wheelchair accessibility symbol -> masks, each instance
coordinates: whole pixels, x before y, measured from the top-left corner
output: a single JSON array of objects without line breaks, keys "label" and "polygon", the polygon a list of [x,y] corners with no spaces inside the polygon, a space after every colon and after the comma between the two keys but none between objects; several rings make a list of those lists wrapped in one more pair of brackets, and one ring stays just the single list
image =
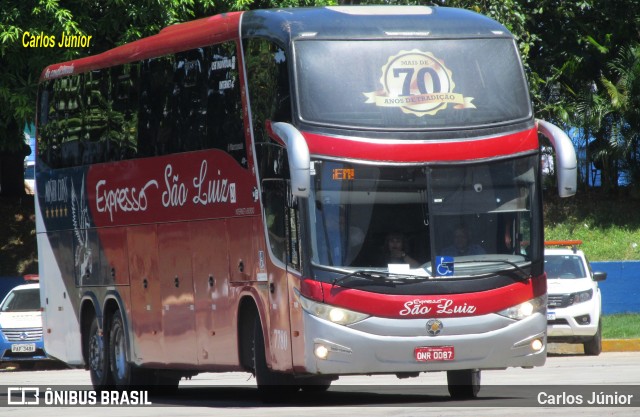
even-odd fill
[{"label": "wheelchair accessibility symbol", "polygon": [[436,256],[436,271],[438,276],[452,276],[454,273],[454,258],[447,256]]}]

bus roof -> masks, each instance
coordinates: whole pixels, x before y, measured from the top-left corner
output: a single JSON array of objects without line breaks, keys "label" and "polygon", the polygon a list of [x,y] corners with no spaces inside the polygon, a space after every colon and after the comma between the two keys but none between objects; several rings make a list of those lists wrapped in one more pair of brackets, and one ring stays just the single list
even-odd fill
[{"label": "bus roof", "polygon": [[273,9],[226,13],[170,26],[161,30],[158,34],[123,45],[99,54],[46,67],[41,74],[41,80],[47,80],[174,53],[233,39],[241,32],[241,37],[258,36],[269,38],[284,45],[297,38],[312,37],[316,39],[348,39],[424,38],[513,37],[504,26],[487,17],[468,10],[442,7],[412,6],[339,6],[333,7]]},{"label": "bus roof", "polygon": [[348,39],[381,39],[394,37],[431,38],[454,38],[512,36],[504,26],[485,16],[468,10],[443,7],[411,6],[337,6],[335,7],[255,10],[245,13],[242,19],[242,35],[271,35],[278,34],[279,40],[284,43],[290,40],[302,37]]}]

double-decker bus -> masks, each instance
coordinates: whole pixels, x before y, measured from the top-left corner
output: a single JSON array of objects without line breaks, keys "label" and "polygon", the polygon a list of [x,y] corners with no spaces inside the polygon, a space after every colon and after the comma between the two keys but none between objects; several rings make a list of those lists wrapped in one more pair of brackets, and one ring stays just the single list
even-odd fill
[{"label": "double-decker bus", "polygon": [[539,132],[555,146],[559,193],[564,197],[575,193],[576,163],[572,143],[558,127],[535,119],[516,42],[505,27],[482,15],[458,9],[421,7],[326,7],[232,12],[169,27],[154,35],[96,55],[47,67],[42,73],[38,97],[36,195],[37,231],[46,352],[71,366],[87,368],[96,388],[162,384],[176,387],[181,377],[204,372],[245,371],[254,373],[260,393],[324,390],[341,375],[388,374],[411,378],[423,372],[445,371],[452,397],[474,397],[480,390],[480,370],[542,366],[546,358],[546,284],[543,266],[542,180]]}]

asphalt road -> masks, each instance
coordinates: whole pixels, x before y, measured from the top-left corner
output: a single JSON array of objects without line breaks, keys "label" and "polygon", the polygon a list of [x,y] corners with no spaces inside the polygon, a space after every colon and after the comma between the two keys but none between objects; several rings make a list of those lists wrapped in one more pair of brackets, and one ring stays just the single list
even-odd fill
[{"label": "asphalt road", "polygon": [[[136,407],[112,407],[94,406],[78,407],[7,405],[7,392],[9,388],[49,387],[59,395],[62,384],[73,390],[90,390],[88,371],[67,369],[59,370],[15,371],[7,370],[0,372],[0,416],[96,416],[270,416],[352,416],[356,414],[370,416],[423,416],[427,415],[448,416],[540,416],[541,411],[566,416],[630,416],[640,414],[640,352],[606,352],[597,357],[588,357],[578,354],[550,355],[545,366],[533,369],[517,369],[482,371],[482,388],[478,399],[469,401],[453,401],[447,394],[445,373],[422,374],[417,378],[399,380],[393,376],[365,376],[343,377],[325,393],[299,393],[286,403],[264,404],[258,397],[253,376],[243,373],[201,374],[189,380],[182,380],[176,395],[148,398],[152,404]],[[593,399],[610,401],[609,406],[588,405]]]}]

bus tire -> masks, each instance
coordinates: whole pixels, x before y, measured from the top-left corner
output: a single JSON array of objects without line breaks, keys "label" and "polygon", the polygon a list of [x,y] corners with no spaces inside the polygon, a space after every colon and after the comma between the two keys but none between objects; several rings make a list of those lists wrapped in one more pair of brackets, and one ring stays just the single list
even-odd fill
[{"label": "bus tire", "polygon": [[322,377],[307,377],[299,380],[299,384],[302,391],[312,393],[317,393],[326,392],[330,387],[334,379]]},{"label": "bus tire", "polygon": [[156,391],[164,395],[168,394],[171,395],[177,393],[181,376],[171,371],[158,370],[155,374],[153,381],[153,383],[156,387]]},{"label": "bus tire", "polygon": [[131,363],[127,347],[128,346],[126,329],[124,325],[124,322],[119,310],[116,310],[112,316],[109,335],[109,361],[111,373],[116,388],[122,388],[139,386],[154,385],[155,380],[153,371],[145,369],[139,368]]},{"label": "bus tire", "polygon": [[463,370],[447,371],[448,390],[452,398],[457,399],[471,399],[477,397],[481,386],[481,371],[476,369]]},{"label": "bus tire", "polygon": [[252,354],[253,358],[253,366],[260,398],[265,402],[282,402],[291,399],[291,394],[295,393],[300,388],[295,383],[295,379],[292,375],[273,371],[267,366],[265,343],[260,318],[256,315],[253,332]]},{"label": "bus tire", "polygon": [[110,372],[109,357],[109,340],[107,332],[101,332],[97,316],[94,317],[89,330],[89,334],[87,338],[87,344],[86,348],[88,365],[92,385],[96,388],[104,388],[113,385],[113,380]]}]

